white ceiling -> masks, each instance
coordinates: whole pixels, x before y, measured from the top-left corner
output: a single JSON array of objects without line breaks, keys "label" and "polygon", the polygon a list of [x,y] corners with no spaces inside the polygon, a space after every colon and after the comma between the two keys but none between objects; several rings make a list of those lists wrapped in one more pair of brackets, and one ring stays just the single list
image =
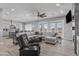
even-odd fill
[{"label": "white ceiling", "polygon": [[47,17],[45,18],[55,17],[59,16],[66,15],[69,10],[72,9],[72,4],[70,3],[61,4],[51,3],[3,3],[1,4],[0,2],[0,8],[3,8],[3,13],[2,18],[6,20],[12,20],[26,22],[36,20],[38,20],[37,15],[37,13],[38,11],[42,13],[46,13]]}]

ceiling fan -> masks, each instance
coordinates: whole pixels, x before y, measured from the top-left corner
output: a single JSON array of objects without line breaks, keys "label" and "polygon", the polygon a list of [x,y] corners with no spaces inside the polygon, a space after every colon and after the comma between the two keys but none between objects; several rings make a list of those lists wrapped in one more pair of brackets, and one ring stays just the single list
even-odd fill
[{"label": "ceiling fan", "polygon": [[42,13],[41,15],[39,11],[37,14],[37,17],[41,17],[42,18],[47,17],[46,14],[47,13]]}]

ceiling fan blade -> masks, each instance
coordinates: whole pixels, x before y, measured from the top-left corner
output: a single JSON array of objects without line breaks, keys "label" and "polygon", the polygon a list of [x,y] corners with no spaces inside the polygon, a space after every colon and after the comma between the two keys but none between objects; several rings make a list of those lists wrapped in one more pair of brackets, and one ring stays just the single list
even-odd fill
[{"label": "ceiling fan blade", "polygon": [[41,13],[39,12],[38,11],[37,16],[42,18],[47,17],[46,14],[46,13],[39,14]]},{"label": "ceiling fan blade", "polygon": [[46,17],[46,13],[44,13],[39,16],[43,17],[41,18]]},{"label": "ceiling fan blade", "polygon": [[40,15],[45,15],[47,13],[44,13]]}]

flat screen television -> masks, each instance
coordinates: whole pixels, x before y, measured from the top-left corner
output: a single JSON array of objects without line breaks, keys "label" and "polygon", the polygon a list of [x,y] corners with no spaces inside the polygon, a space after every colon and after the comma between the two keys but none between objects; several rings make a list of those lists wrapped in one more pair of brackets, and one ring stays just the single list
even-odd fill
[{"label": "flat screen television", "polygon": [[67,13],[66,18],[66,23],[70,23],[72,21],[72,17],[71,10]]}]

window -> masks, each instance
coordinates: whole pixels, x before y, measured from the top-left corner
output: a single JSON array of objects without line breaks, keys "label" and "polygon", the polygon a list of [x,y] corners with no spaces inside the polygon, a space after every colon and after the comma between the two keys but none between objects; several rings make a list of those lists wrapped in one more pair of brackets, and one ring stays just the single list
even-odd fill
[{"label": "window", "polygon": [[29,24],[25,25],[25,30],[28,31],[32,31],[32,24]]},{"label": "window", "polygon": [[46,32],[48,28],[48,24],[46,22],[44,25],[44,29]]},{"label": "window", "polygon": [[57,22],[57,32],[59,36],[64,37],[64,32],[63,27],[64,29],[64,23],[63,22],[59,22],[58,24]]},{"label": "window", "polygon": [[50,31],[54,33],[56,32],[56,27],[57,27],[56,23],[52,23],[48,25],[50,25]]}]

